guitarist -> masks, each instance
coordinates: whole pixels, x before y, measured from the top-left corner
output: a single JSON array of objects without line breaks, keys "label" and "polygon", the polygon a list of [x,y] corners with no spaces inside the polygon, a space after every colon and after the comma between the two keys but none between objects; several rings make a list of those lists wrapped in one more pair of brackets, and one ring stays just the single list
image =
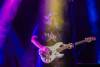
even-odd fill
[{"label": "guitarist", "polygon": [[[40,52],[44,55],[46,55],[48,58],[50,55],[51,50],[50,49],[46,47],[46,45],[49,46],[53,46],[55,43],[63,41],[62,40],[62,36],[61,35],[63,32],[61,28],[60,29],[60,25],[55,22],[56,20],[56,18],[52,18],[52,16],[56,15],[55,14],[49,13],[48,17],[47,15],[46,17],[45,15],[46,23],[42,22],[38,24],[40,25],[37,25],[37,28],[36,28],[34,33],[33,34],[31,41],[35,46],[39,48]],[[61,58],[57,59],[59,58],[56,59],[52,62],[49,64],[44,64],[45,67],[64,67],[65,66],[64,63],[64,59]],[[70,50],[73,46],[70,44],[72,43],[68,44],[67,44]],[[37,31],[39,32],[36,32]]]}]

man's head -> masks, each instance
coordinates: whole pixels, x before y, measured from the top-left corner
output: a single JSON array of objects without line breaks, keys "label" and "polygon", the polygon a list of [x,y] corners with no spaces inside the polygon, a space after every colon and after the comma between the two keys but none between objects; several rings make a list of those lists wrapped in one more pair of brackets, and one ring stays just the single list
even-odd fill
[{"label": "man's head", "polygon": [[49,12],[48,15],[44,16],[44,18],[46,21],[45,20],[46,24],[50,24],[49,25],[53,23],[56,23],[57,22],[56,18],[57,20],[57,14],[52,12]]}]

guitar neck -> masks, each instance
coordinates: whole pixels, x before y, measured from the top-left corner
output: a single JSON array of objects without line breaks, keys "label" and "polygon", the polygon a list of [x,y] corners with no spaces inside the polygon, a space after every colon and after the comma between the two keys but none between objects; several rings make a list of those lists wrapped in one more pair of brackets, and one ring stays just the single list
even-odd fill
[{"label": "guitar neck", "polygon": [[80,40],[82,41],[75,42],[74,45],[77,46],[78,45],[86,42],[86,40]]},{"label": "guitar neck", "polygon": [[[68,46],[66,45],[62,47],[61,46],[58,50],[57,48],[58,52],[62,52],[64,50],[68,48]],[[80,40],[82,41],[75,42],[74,45],[77,46],[77,45],[87,42],[84,40]]]}]

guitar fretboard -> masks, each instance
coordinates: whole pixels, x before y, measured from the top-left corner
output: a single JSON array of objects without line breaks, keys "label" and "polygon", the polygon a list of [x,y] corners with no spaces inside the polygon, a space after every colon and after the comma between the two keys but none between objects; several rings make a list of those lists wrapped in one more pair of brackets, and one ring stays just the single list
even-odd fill
[{"label": "guitar fretboard", "polygon": [[79,41],[74,43],[75,46],[86,42],[86,40],[83,40]]}]

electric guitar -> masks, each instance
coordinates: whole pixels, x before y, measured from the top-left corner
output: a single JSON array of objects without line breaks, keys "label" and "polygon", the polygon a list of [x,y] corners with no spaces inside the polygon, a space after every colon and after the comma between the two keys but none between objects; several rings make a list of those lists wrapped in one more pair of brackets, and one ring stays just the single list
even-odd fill
[{"label": "electric guitar", "polygon": [[[47,46],[48,50],[49,48],[50,50],[51,51],[49,57],[48,55],[46,56],[47,55],[44,56],[39,50],[39,54],[41,58],[41,60],[45,63],[52,63],[50,62],[55,61],[53,60],[57,58],[61,58],[65,55],[59,52],[61,52],[66,49],[69,49],[69,45],[68,47],[69,44],[64,44],[63,42],[59,42],[57,43],[53,46]],[[80,45],[78,44],[87,43],[85,42],[89,43],[96,40],[96,38],[94,37],[89,37],[85,38],[85,39],[74,43],[75,46]]]}]

